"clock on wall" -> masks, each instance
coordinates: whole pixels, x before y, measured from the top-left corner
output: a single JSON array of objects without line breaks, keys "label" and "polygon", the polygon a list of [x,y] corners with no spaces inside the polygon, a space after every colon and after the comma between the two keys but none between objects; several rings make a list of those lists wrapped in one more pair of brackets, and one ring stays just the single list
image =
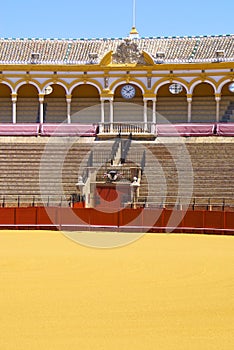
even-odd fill
[{"label": "clock on wall", "polygon": [[122,87],[121,92],[122,97],[126,99],[130,99],[134,97],[136,93],[136,91],[135,87],[129,84],[127,84]]}]

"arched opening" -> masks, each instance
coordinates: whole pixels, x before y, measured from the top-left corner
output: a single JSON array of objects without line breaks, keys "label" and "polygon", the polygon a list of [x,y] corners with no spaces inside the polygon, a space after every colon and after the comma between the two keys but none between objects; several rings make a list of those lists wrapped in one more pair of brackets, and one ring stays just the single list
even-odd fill
[{"label": "arched opening", "polygon": [[223,87],[221,91],[220,110],[220,121],[223,122],[234,122],[234,83],[232,82],[227,82]]},{"label": "arched opening", "polygon": [[134,84],[130,83],[126,83],[118,86],[114,93],[114,122],[129,123],[143,122],[143,97],[142,92],[140,88]]},{"label": "arched opening", "polygon": [[47,123],[61,123],[67,120],[67,108],[66,97],[66,93],[65,89],[61,85],[55,84],[51,84],[52,90],[51,94],[45,95],[44,102],[44,122]]},{"label": "arched opening", "polygon": [[71,109],[71,122],[76,123],[95,124],[101,121],[100,114],[101,116],[100,109],[100,97],[98,89],[94,86],[90,84],[83,84],[74,88],[72,92]]},{"label": "arched opening", "polygon": [[6,84],[2,83],[0,83],[0,123],[11,123],[12,121],[12,109],[11,94],[11,90]]},{"label": "arched opening", "polygon": [[215,122],[216,120],[216,104],[213,87],[210,84],[206,83],[200,83],[194,88],[193,92],[192,101],[191,118],[192,122]]},{"label": "arched opening", "polygon": [[188,118],[187,113],[188,113],[187,98],[186,93],[187,95],[185,88],[181,84],[177,83],[167,83],[159,88],[157,95],[157,122],[160,123],[170,122],[171,123],[186,123]]},{"label": "arched opening", "polygon": [[17,92],[17,123],[34,123],[37,121],[38,109],[38,91],[37,89],[34,85],[30,84],[25,84],[20,87]]}]

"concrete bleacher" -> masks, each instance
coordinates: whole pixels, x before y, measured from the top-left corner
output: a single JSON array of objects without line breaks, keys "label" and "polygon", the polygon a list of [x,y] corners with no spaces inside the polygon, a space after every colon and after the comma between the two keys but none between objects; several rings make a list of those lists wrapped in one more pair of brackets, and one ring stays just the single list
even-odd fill
[{"label": "concrete bleacher", "polygon": [[224,96],[220,102],[220,121],[227,122],[234,122],[234,98],[231,96]]},{"label": "concrete bleacher", "polygon": [[159,97],[157,101],[157,114],[159,114],[158,119],[158,123],[165,123],[165,120],[171,123],[183,123],[187,122],[188,107],[186,97],[176,97],[172,96],[170,97]]},{"label": "concrete bleacher", "polygon": [[12,122],[12,105],[11,98],[1,97],[1,101],[0,116],[0,122],[3,123],[8,123]]},{"label": "concrete bleacher", "polygon": [[[178,204],[179,197],[190,197],[189,202],[192,206],[195,197],[196,205],[205,205],[210,201],[217,204],[221,207],[223,200],[233,206],[234,202],[232,198],[234,193],[234,178],[233,169],[234,161],[232,156],[234,148],[234,144],[231,140],[217,140],[202,142],[195,142],[192,140],[186,143],[186,148],[189,153],[189,159],[184,150],[182,144],[173,142],[160,144],[154,143],[143,144],[147,148],[146,159],[146,165],[140,189],[140,193],[139,202],[144,203],[147,198],[147,206],[160,206],[164,203],[166,205],[171,205]],[[139,155],[136,160],[136,149],[132,147],[129,152],[128,159],[139,163]],[[177,168],[178,164],[182,176],[179,180]],[[188,165],[188,159],[191,160],[192,172]],[[191,193],[191,175],[193,180],[192,189]]]},{"label": "concrete bleacher", "polygon": [[51,123],[61,123],[66,121],[67,117],[67,108],[65,96],[64,98],[51,97],[49,98],[45,98],[46,107],[45,120],[46,122]]},{"label": "concrete bleacher", "polygon": [[71,110],[71,118],[72,122],[85,123],[87,123],[87,120],[91,123],[97,124],[100,120],[100,101],[96,98],[80,98],[74,97],[73,99],[72,97]]},{"label": "concrete bleacher", "polygon": [[198,122],[199,123],[204,122],[202,123],[211,122],[215,122],[216,120],[216,102],[214,98],[215,97],[204,97],[200,96],[200,97],[195,96],[193,97],[192,106],[191,121],[194,123]]},{"label": "concrete bleacher", "polygon": [[110,157],[113,142],[96,142],[95,145],[89,137],[79,140],[75,137],[63,138],[55,138],[51,141],[48,137],[39,138],[25,137],[0,137],[0,206],[17,206],[20,199],[20,205],[27,205],[31,206],[34,201],[34,205],[44,205],[47,198],[51,205],[60,205],[61,199],[64,205],[68,205],[72,194],[76,192],[76,185],[79,175],[84,175],[90,153],[93,152],[92,168],[97,171]]},{"label": "concrete bleacher", "polygon": [[[189,201],[192,206],[195,197],[196,205],[207,205],[209,199],[221,207],[223,200],[228,204],[234,205],[232,198],[234,194],[234,160],[233,156],[234,146],[233,138],[212,136],[204,138],[196,137],[183,139],[183,143],[176,138],[164,139],[148,142],[133,142],[128,153],[125,163],[122,167],[122,172],[128,176],[130,182],[131,169],[135,169],[141,165],[143,150],[147,150],[145,167],[141,181],[139,202],[144,204],[147,199],[147,206],[168,205],[178,204],[178,197],[185,197],[190,196]],[[104,175],[106,162],[110,163],[112,146],[114,141],[94,141],[94,138],[82,138],[78,140],[74,137],[55,139],[52,143],[48,137],[16,136],[6,137],[0,136],[0,205],[9,205],[9,201],[16,206],[20,195],[20,202],[30,206],[35,199],[35,205],[41,205],[41,195],[45,198],[50,197],[49,202],[59,205],[62,196],[67,199],[63,205],[68,205],[69,197],[76,192],[77,175],[83,175],[87,167],[87,161],[92,151],[93,155],[92,167],[96,173],[101,168],[98,181],[104,181],[102,174]],[[178,178],[178,167],[179,165],[181,178]],[[191,161],[192,169],[187,165]],[[191,186],[191,175],[193,182]],[[117,169],[121,171],[121,166]]]},{"label": "concrete bleacher", "polygon": [[[15,202],[20,195],[22,201],[26,201],[29,205],[32,201],[34,196],[37,203],[41,203],[41,194],[55,197],[59,201],[58,195],[61,196],[60,183],[62,178],[62,188],[64,192],[64,197],[69,196],[76,191],[75,185],[80,164],[82,160],[90,150],[90,144],[85,143],[73,144],[68,151],[66,142],[57,142],[48,143],[48,140],[33,140],[29,137],[20,138],[21,142],[17,141],[17,137],[13,137],[8,140],[3,139],[0,143],[0,202],[4,197],[6,202]],[[61,179],[59,179],[59,171],[62,169]]]},{"label": "concrete bleacher", "polygon": [[38,110],[39,105],[38,100],[37,98],[31,98],[18,98],[17,103],[17,122],[20,123],[33,123],[37,122]]}]

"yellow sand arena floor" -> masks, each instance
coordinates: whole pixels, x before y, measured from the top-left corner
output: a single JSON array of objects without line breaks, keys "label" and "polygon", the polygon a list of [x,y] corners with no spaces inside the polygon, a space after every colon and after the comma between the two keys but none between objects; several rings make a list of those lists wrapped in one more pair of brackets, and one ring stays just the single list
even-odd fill
[{"label": "yellow sand arena floor", "polygon": [[134,350],[138,349],[181,350],[234,350],[234,237],[220,236],[157,234],[146,235],[134,243],[121,248],[109,249],[97,249],[84,247],[70,240],[60,233],[40,231],[29,232],[21,231],[0,231],[0,350],[7,350],[66,350],[80,349],[85,350]]}]

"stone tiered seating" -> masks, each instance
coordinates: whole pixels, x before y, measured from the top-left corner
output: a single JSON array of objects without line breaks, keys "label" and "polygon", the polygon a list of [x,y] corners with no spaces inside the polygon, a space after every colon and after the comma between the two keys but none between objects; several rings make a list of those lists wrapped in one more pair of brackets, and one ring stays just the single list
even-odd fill
[{"label": "stone tiered seating", "polygon": [[[187,143],[186,145],[191,161],[193,173],[192,175],[194,181],[192,191],[191,201],[196,197],[196,204],[207,203],[209,198],[215,202],[221,203],[224,198],[233,205],[234,203],[232,198],[234,193],[234,178],[233,169],[234,161],[232,156],[234,149],[234,144],[231,142],[205,142],[203,143]],[[172,202],[178,197],[178,185],[180,184],[182,187],[181,193],[186,196],[186,192],[190,193],[191,187],[186,181],[186,172],[189,171],[188,164],[188,158],[186,157],[180,144],[171,143],[163,145],[162,144],[146,145],[152,154],[147,159],[145,175],[147,178],[147,183],[151,184],[149,193],[146,185],[143,184],[142,197],[149,195],[150,202],[160,203],[163,192],[162,172],[167,184],[167,201]],[[179,182],[177,172],[175,159],[180,159],[180,171],[183,176]],[[160,172],[160,166],[163,168]]]},{"label": "stone tiered seating", "polygon": [[87,162],[91,151],[93,151],[93,160],[92,167],[97,172],[110,157],[113,141],[108,142],[98,141],[94,143],[75,139],[77,138],[63,138],[47,141],[43,138],[37,139],[33,139],[26,137],[20,143],[17,138],[5,139],[1,140],[0,145],[0,207],[5,201],[5,205],[18,205],[18,196],[20,199],[20,205],[32,205],[33,200],[36,205],[42,205],[42,198],[46,204],[48,200],[51,204],[59,205],[60,201],[63,200],[63,205],[67,205],[71,195],[76,192],[76,185],[79,175],[83,176],[87,167]]},{"label": "stone tiered seating", "polygon": [[193,98],[192,105],[192,115],[191,120],[193,122],[200,122],[198,123],[205,122],[215,122],[216,120],[216,103],[214,97],[198,97],[194,96]]},{"label": "stone tiered seating", "polygon": [[[32,196],[35,196],[36,205],[41,202],[41,194],[46,198],[49,196],[54,196],[58,203],[61,199],[61,190],[64,194],[64,198],[69,197],[72,193],[76,191],[75,183],[76,183],[80,165],[82,161],[86,156],[90,149],[90,144],[85,143],[67,144],[66,142],[46,143],[42,141],[31,140],[25,136],[24,142],[18,142],[14,139],[0,143],[0,205],[5,197],[6,206],[9,202],[17,204],[17,197],[21,196],[21,203],[26,201],[29,205],[33,200]],[[60,170],[62,175],[60,176]]]},{"label": "stone tiered seating", "polygon": [[17,105],[17,122],[20,123],[32,123],[37,121],[38,111],[39,104],[38,99],[39,98],[18,98]]},{"label": "stone tiered seating", "polygon": [[78,98],[74,97],[73,99],[72,97],[71,110],[71,118],[72,122],[96,124],[100,122],[100,99],[96,98]]},{"label": "stone tiered seating", "polygon": [[176,99],[173,95],[172,97],[158,97],[157,104],[157,111],[158,115],[157,122],[164,124],[167,120],[171,123],[176,123],[187,122],[188,107],[186,97],[176,97]]},{"label": "stone tiered seating", "polygon": [[11,98],[5,98],[1,97],[0,102],[1,100],[0,107],[0,123],[8,123],[12,122],[12,105]]},{"label": "stone tiered seating", "polygon": [[[189,204],[194,206],[194,197],[196,206],[207,206],[209,202],[214,206],[218,204],[220,209],[224,199],[226,205],[234,206],[234,160],[233,156],[234,150],[234,143],[227,139],[220,138],[207,142],[200,142],[190,139],[185,144],[172,141],[164,143],[160,141],[146,143],[133,141],[124,164],[117,167],[124,174],[126,181],[131,182],[134,175],[131,171],[140,167],[144,150],[146,154],[146,161],[141,181],[139,202],[148,206],[171,206],[183,202],[182,198],[188,197]],[[76,192],[76,186],[78,175],[83,176],[87,167],[87,162],[92,150],[93,158],[92,169],[100,176],[95,179],[99,182],[104,181],[102,175],[106,169],[106,162],[110,167],[111,150],[114,141],[107,141],[83,142],[74,138],[60,138],[61,141],[55,140],[51,142],[45,142],[45,138],[34,139],[26,137],[21,141],[17,137],[8,139],[2,138],[0,144],[0,205],[18,205],[18,195],[21,205],[42,205],[42,197],[45,205],[49,200],[50,205],[54,204],[59,205],[62,199],[63,205],[67,205],[71,195]]]},{"label": "stone tiered seating", "polygon": [[220,102],[220,121],[225,122],[234,122],[234,97],[230,96],[224,96]]},{"label": "stone tiered seating", "polygon": [[52,98],[45,98],[45,103],[47,103],[46,110],[46,118],[45,118],[47,123],[61,123],[66,121],[67,117],[67,108],[65,96],[64,98],[54,98],[50,97]]}]

